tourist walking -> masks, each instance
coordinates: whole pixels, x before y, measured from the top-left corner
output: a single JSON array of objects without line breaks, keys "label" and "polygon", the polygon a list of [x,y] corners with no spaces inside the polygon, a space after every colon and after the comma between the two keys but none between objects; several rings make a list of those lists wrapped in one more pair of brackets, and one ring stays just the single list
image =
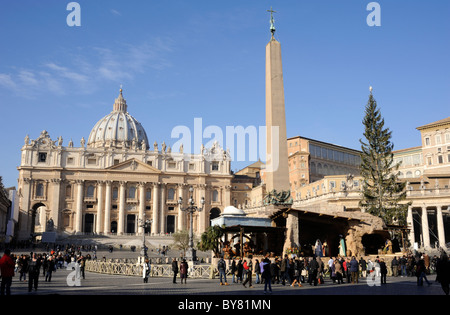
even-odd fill
[{"label": "tourist walking", "polygon": [[252,282],[253,265],[251,257],[247,260],[249,261],[245,260],[243,265],[244,273],[246,274],[246,278],[244,282],[243,283],[244,288],[246,284],[249,283],[249,287],[253,289]]},{"label": "tourist walking", "polygon": [[256,280],[256,284],[257,284],[261,283],[260,276],[261,272],[260,263],[258,259],[256,259],[255,262],[255,270]]},{"label": "tourist walking", "polygon": [[366,276],[367,278],[367,264],[363,257],[361,257],[359,261],[359,264],[361,272],[361,276],[365,278]]},{"label": "tourist walking", "polygon": [[49,256],[47,260],[47,268],[45,277],[45,281],[47,282],[51,282],[52,276],[52,274],[55,268],[55,264],[54,260],[52,256]]},{"label": "tourist walking", "polygon": [[301,283],[301,276],[302,264],[298,258],[299,257],[297,257],[294,262],[294,273],[293,280],[291,284],[292,288],[293,286],[294,288],[297,283],[298,287],[302,287]]},{"label": "tourist walking", "polygon": [[38,285],[40,269],[42,263],[40,257],[34,253],[33,253],[28,265],[29,275],[28,273],[29,278],[28,287],[28,292],[31,292],[33,287],[36,291],[38,289]]},{"label": "tourist walking", "polygon": [[3,295],[11,295],[11,291],[12,279],[14,275],[15,266],[15,262],[11,256],[11,252],[8,248],[4,250],[4,255],[1,257],[0,262],[1,283],[1,287],[0,294]]},{"label": "tourist walking", "polygon": [[236,279],[237,269],[235,260],[233,258],[231,266],[230,271],[232,275],[232,283],[236,283]]},{"label": "tourist walking", "polygon": [[379,263],[380,267],[381,284],[386,284],[387,276],[387,267],[385,262],[384,259],[381,259]]},{"label": "tourist walking", "polygon": [[429,282],[426,276],[426,270],[425,263],[423,259],[419,257],[416,257],[416,269],[417,285],[422,287],[424,278],[428,285],[431,285],[431,282]]},{"label": "tourist walking", "polygon": [[272,293],[272,289],[271,285],[272,279],[271,268],[271,264],[269,258],[266,257],[262,263],[263,263],[263,266],[262,271],[263,269],[262,277],[264,280],[264,294],[271,293]]},{"label": "tourist walking", "polygon": [[184,284],[186,284],[187,277],[188,273],[188,264],[184,258],[180,264],[180,280],[182,285],[184,280]]},{"label": "tourist walking", "polygon": [[230,285],[227,283],[226,274],[226,263],[223,258],[222,256],[219,260],[217,268],[219,272],[220,285]]},{"label": "tourist walking", "polygon": [[309,277],[308,282],[311,286],[314,282],[314,286],[317,286],[318,282],[317,276],[318,274],[319,265],[316,259],[315,259],[311,257],[308,265],[309,273]]},{"label": "tourist walking", "polygon": [[287,280],[287,282],[288,286],[289,285],[291,284],[291,280],[289,274],[289,259],[287,254],[285,254],[284,258],[281,262],[280,270],[281,276],[282,285],[285,285]]}]

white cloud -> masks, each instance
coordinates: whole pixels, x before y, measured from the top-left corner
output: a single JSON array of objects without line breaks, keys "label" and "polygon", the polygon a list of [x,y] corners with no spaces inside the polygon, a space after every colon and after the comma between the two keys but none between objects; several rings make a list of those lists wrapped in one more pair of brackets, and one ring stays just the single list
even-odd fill
[{"label": "white cloud", "polygon": [[108,84],[112,81],[118,83],[134,80],[136,76],[154,70],[162,70],[172,66],[171,62],[166,57],[168,53],[173,51],[173,42],[166,38],[156,38],[149,42],[144,42],[137,44],[123,43],[112,48],[108,47],[90,47],[79,50],[87,53],[71,54],[67,61],[54,60],[43,62],[34,69],[24,69],[16,70],[11,73],[0,73],[0,86],[11,90],[20,96],[31,98],[36,97],[40,94],[49,92],[59,95],[65,95],[75,88],[86,94],[92,94],[103,83]]}]

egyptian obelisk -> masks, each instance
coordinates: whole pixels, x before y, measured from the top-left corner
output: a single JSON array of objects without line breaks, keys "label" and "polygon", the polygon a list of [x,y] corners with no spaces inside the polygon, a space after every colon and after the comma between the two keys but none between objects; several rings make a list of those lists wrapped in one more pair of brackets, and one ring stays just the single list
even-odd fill
[{"label": "egyptian obelisk", "polygon": [[270,30],[272,34],[270,42],[266,45],[266,128],[267,132],[266,145],[266,192],[271,192],[275,190],[278,192],[290,190],[288,160],[286,123],[284,90],[281,51],[281,45],[275,38],[275,28],[273,14],[276,11],[271,10],[271,26]]}]

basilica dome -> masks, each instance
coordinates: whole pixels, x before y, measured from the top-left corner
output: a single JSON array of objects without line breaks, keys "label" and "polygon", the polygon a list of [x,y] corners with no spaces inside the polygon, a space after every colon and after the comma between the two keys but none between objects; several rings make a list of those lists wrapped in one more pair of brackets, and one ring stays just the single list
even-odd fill
[{"label": "basilica dome", "polygon": [[120,94],[115,101],[112,112],[97,122],[89,136],[87,145],[89,148],[104,147],[126,148],[135,149],[146,149],[148,146],[148,139],[145,131],[142,125],[133,117],[127,112],[127,106],[126,101],[123,97],[121,88]]}]

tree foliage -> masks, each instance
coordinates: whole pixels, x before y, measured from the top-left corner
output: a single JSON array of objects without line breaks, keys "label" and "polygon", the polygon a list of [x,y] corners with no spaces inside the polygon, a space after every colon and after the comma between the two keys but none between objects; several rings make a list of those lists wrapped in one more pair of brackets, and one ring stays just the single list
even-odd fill
[{"label": "tree foliage", "polygon": [[219,257],[220,255],[220,246],[221,242],[220,240],[221,238],[224,234],[224,230],[222,227],[215,225],[217,226],[211,226],[201,235],[201,239],[199,245],[198,243],[198,248],[203,251],[210,250],[214,251],[213,252],[215,257]]},{"label": "tree foliage", "polygon": [[398,169],[401,163],[394,163],[393,154],[392,132],[387,128],[371,91],[365,110],[365,116],[363,120],[363,124],[365,128],[364,135],[365,140],[360,140],[362,153],[361,154],[361,176],[364,178],[362,187],[363,197],[359,204],[369,213],[382,218],[386,224],[393,224],[406,225],[406,215],[408,204],[403,202],[406,198],[405,182],[398,181]]},{"label": "tree foliage", "polygon": [[183,256],[186,256],[186,251],[189,247],[189,231],[185,230],[181,230],[173,234],[173,243],[174,247],[183,251]]}]

